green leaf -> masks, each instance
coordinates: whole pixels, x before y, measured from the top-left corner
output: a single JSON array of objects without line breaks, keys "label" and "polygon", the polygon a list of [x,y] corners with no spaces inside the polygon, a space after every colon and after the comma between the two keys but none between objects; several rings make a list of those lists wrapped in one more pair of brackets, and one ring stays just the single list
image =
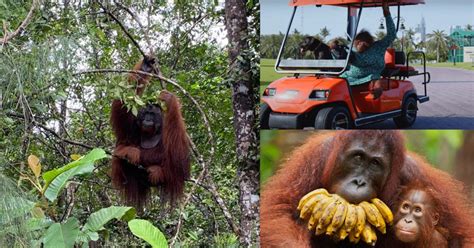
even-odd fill
[{"label": "green leaf", "polygon": [[134,208],[130,207],[124,207],[112,206],[110,207],[101,209],[96,212],[92,213],[89,217],[86,223],[82,229],[84,231],[89,230],[87,231],[95,232],[101,230],[106,223],[113,219],[121,219],[127,221],[131,220],[131,219],[135,218],[136,212]]},{"label": "green leaf", "polygon": [[70,218],[65,224],[56,223],[50,226],[46,232],[43,238],[43,243],[45,248],[51,247],[54,248],[62,248],[73,247],[77,236],[79,232],[79,221],[75,218]]},{"label": "green leaf", "polygon": [[136,106],[132,106],[132,113],[135,117],[136,116],[138,115],[138,111]]},{"label": "green leaf", "polygon": [[77,175],[88,174],[86,173],[91,173],[94,169],[95,168],[93,162],[89,162],[81,164],[80,165],[69,170],[64,172],[58,176],[49,184],[44,193],[44,195],[49,201],[53,202],[57,197],[61,191],[66,185],[71,178]]},{"label": "green leaf", "polygon": [[41,230],[46,228],[52,224],[54,223],[50,220],[45,218],[31,218],[27,220],[27,231],[31,232],[34,231]]},{"label": "green leaf", "polygon": [[12,125],[16,122],[14,120],[8,117],[4,117],[3,119],[5,125],[6,123],[6,126]]},{"label": "green leaf", "polygon": [[168,243],[163,233],[159,229],[152,225],[149,221],[140,219],[135,219],[128,222],[129,229],[131,230],[134,235],[142,239],[148,243],[154,248],[164,248],[168,247]]},{"label": "green leaf", "polygon": [[106,157],[105,151],[104,150],[99,148],[95,148],[90,152],[80,159],[72,162],[62,167],[52,170],[45,172],[42,177],[45,181],[45,188],[47,188],[50,183],[59,175],[64,172],[76,167],[86,164],[89,164]]},{"label": "green leaf", "polygon": [[76,242],[80,244],[81,243],[83,243],[83,246],[86,245],[85,247],[89,247],[87,245],[89,241],[97,241],[99,238],[99,234],[96,232],[92,232],[88,230],[82,230],[84,231],[80,231],[76,239]]},{"label": "green leaf", "polygon": [[144,106],[145,104],[139,97],[135,96],[134,98],[135,102],[136,103],[140,106]]}]

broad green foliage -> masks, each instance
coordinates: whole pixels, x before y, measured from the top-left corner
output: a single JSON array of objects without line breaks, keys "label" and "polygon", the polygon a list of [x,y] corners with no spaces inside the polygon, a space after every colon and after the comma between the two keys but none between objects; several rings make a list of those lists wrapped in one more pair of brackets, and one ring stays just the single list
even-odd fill
[{"label": "broad green foliage", "polygon": [[168,243],[165,237],[161,231],[148,221],[140,219],[136,219],[128,222],[128,226],[134,235],[144,240],[154,248],[168,248]]},{"label": "broad green foliage", "polygon": [[95,241],[99,239],[99,231],[105,230],[104,226],[110,221],[114,219],[126,221],[129,221],[135,218],[136,212],[134,208],[128,207],[122,207],[113,206],[101,209],[96,212],[91,214],[88,218],[79,235],[76,241],[81,242],[85,245],[90,239]]},{"label": "broad green foliage", "polygon": [[[0,198],[0,224],[4,227],[0,232],[0,241],[19,235],[14,241],[22,241],[20,235],[24,235],[29,238],[35,237],[41,237],[40,242],[46,247],[72,247],[76,244],[81,244],[85,245],[91,240],[95,241],[99,239],[99,231],[105,230],[105,225],[113,219],[129,221],[135,218],[136,212],[134,208],[130,207],[122,207],[112,206],[98,210],[97,212],[91,214],[82,228],[80,228],[80,224],[78,219],[74,217],[67,218],[64,222],[53,222],[46,217],[41,207],[45,208],[46,211],[50,211],[47,206],[41,204],[41,200],[37,203],[32,202],[21,196],[16,196],[21,194],[20,189],[13,185],[9,179],[0,174],[0,193],[2,193],[2,198]],[[64,187],[64,186],[73,176],[92,172],[94,168],[94,162],[105,157],[105,152],[101,149],[95,149],[77,160],[55,170],[47,172],[42,176],[46,180],[52,180],[51,184],[46,183],[44,187],[46,191],[44,195],[48,200],[53,201]],[[39,159],[35,155],[30,155],[28,160],[31,170],[36,173],[41,167]],[[40,245],[31,240],[28,243],[35,247]],[[36,178],[40,176],[35,174]],[[31,179],[30,182],[34,183]]]},{"label": "broad green foliage", "polygon": [[98,231],[103,228],[104,225],[112,219],[116,218],[117,219],[122,219],[125,221],[129,221],[135,217],[136,213],[135,209],[130,207],[120,207],[113,206],[106,208],[102,209],[90,215],[86,223],[83,228],[83,230]]},{"label": "broad green foliage", "polygon": [[46,190],[44,193],[46,197],[49,201],[54,201],[58,195],[59,191],[63,189],[68,180],[72,177],[78,175],[89,173],[94,169],[94,162],[98,160],[102,159],[106,157],[105,151],[101,149],[95,149],[83,157],[64,166],[44,173],[43,178],[45,181],[45,186]]},{"label": "broad green foliage", "polygon": [[69,218],[66,222],[62,224],[60,223],[56,223],[50,226],[46,232],[43,239],[43,243],[45,248],[64,248],[73,247],[77,236],[79,232],[79,221],[75,218]]}]

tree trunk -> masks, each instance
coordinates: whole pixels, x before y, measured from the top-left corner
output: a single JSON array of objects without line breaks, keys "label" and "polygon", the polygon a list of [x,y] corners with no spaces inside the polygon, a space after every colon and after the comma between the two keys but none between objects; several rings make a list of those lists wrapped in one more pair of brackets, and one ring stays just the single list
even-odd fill
[{"label": "tree trunk", "polygon": [[438,42],[437,49],[437,63],[439,63],[440,55],[440,50],[439,52],[440,48],[439,44]]},{"label": "tree trunk", "polygon": [[248,26],[245,1],[239,0],[225,0],[225,14],[227,34],[229,43],[228,47],[229,55],[229,68],[232,85],[233,118],[236,140],[236,151],[239,162],[237,172],[239,183],[240,201],[240,208],[241,212],[240,221],[240,239],[241,245],[245,247],[252,246],[258,246],[259,228],[259,170],[258,147],[256,117],[256,83],[252,82],[250,59],[247,55],[250,47],[248,42]]}]

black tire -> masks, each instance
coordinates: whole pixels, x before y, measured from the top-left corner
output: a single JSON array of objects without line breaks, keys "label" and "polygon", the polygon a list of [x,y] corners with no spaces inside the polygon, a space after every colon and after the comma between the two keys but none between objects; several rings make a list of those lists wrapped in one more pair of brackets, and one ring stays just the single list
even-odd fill
[{"label": "black tire", "polygon": [[271,111],[270,107],[266,103],[262,103],[260,106],[260,129],[269,129],[269,118]]},{"label": "black tire", "polygon": [[416,98],[412,96],[413,97],[408,97],[404,102],[402,108],[402,112],[401,116],[393,118],[393,119],[395,123],[398,128],[407,128],[412,126],[416,120],[418,108],[417,107],[417,100]]},{"label": "black tire", "polygon": [[339,106],[335,107],[329,107],[319,110],[316,116],[315,121],[315,129],[348,129],[352,128],[352,120],[348,110],[344,107]]}]

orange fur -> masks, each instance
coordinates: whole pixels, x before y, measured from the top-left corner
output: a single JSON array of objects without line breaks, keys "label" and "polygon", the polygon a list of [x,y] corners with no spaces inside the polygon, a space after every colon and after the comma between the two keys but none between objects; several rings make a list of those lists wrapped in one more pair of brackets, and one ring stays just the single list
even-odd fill
[{"label": "orange fur", "polygon": [[[312,137],[302,146],[296,149],[277,172],[264,186],[261,195],[261,247],[338,247],[346,245],[341,243],[337,244],[328,237],[317,237],[307,230],[305,223],[298,218],[296,208],[300,198],[309,192],[317,188],[327,187],[328,178],[339,156],[350,139],[377,139],[381,145],[388,145],[392,154],[391,161],[392,167],[390,175],[384,187],[378,196],[393,209],[398,199],[398,191],[416,179],[425,186],[434,190],[436,197],[439,202],[440,219],[439,225],[444,228],[449,235],[449,247],[458,247],[457,244],[461,244],[465,247],[471,247],[474,236],[474,214],[466,192],[460,182],[454,179],[450,175],[431,166],[423,159],[414,153],[406,152],[404,146],[404,139],[398,131],[358,131],[340,131],[318,134]],[[376,247],[392,247],[386,236],[379,236]]]},{"label": "orange fur", "polygon": [[[116,147],[114,153],[117,156],[112,159],[112,179],[114,186],[120,190],[126,202],[140,208],[149,200],[150,187],[157,187],[160,192],[161,199],[172,204],[183,195],[185,180],[189,178],[190,174],[189,143],[179,101],[177,97],[166,91],[162,91],[159,98],[165,102],[167,110],[164,114],[164,118],[161,141],[155,147],[148,149],[140,148],[141,134],[137,119],[132,113],[127,111],[123,103],[119,100],[113,101],[110,119],[113,131],[116,137]],[[129,74],[129,81],[137,84],[136,94],[141,95],[149,81],[150,77],[133,74]],[[153,69],[149,66],[144,66],[143,60],[135,65],[134,70],[146,71]]]}]

